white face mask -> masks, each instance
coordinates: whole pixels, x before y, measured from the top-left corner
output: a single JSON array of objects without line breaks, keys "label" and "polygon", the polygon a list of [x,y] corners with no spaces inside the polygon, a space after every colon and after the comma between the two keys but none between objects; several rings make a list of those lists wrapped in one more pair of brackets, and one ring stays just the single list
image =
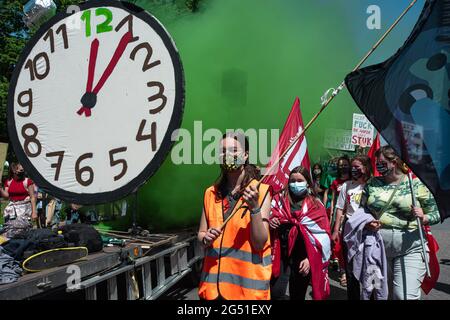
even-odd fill
[{"label": "white face mask", "polygon": [[289,183],[289,188],[292,193],[296,196],[305,196],[308,191],[308,186],[306,181],[301,181],[303,182],[293,182]]}]

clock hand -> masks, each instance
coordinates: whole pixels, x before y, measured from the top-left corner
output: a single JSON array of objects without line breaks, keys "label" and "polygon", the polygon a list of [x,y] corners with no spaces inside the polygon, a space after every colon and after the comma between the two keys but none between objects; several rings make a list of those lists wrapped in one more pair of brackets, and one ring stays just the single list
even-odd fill
[{"label": "clock hand", "polygon": [[98,39],[94,39],[91,44],[91,48],[90,55],[88,71],[88,77],[86,87],[86,92],[92,92],[93,83],[95,71],[97,57],[99,45],[99,43]]},{"label": "clock hand", "polygon": [[[87,89],[81,100],[83,106],[76,112],[81,116],[84,112],[87,118],[91,115],[91,109],[95,106],[96,102],[97,95],[103,86],[114,70],[117,64],[124,52],[128,44],[131,40],[132,36],[130,32],[126,32],[122,37],[108,65],[102,75],[96,86],[92,89],[93,75],[88,74],[88,80]],[[91,48],[91,58],[92,56],[92,46]],[[89,72],[91,69],[91,64],[89,67]],[[95,63],[93,67],[95,71]],[[96,57],[96,51],[95,53],[95,59]],[[89,76],[92,76],[91,79]],[[97,47],[98,50],[98,44]]]},{"label": "clock hand", "polygon": [[110,75],[111,75],[119,60],[123,54],[128,44],[132,38],[132,36],[130,32],[126,32],[122,37],[111,60],[108,65],[93,91],[93,92],[98,93],[101,89]]},{"label": "clock hand", "polygon": [[[96,95],[92,93],[93,81],[94,79],[96,63],[99,45],[98,39],[94,39],[91,44],[90,53],[89,63],[88,68],[88,74],[86,87],[86,91],[81,100],[83,106],[90,105],[94,106],[96,103]],[[77,112],[80,116],[84,111],[86,114],[86,116],[90,116],[90,108],[83,107]]]}]

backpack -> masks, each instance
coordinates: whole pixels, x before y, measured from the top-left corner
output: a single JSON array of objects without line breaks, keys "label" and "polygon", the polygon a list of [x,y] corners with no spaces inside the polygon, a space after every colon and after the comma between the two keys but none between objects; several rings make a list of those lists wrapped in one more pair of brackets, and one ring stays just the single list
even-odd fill
[{"label": "backpack", "polygon": [[30,229],[26,234],[26,239],[31,242],[34,243],[38,252],[54,249],[62,248],[67,247],[67,243],[64,238],[51,230],[47,229]]},{"label": "backpack", "polygon": [[103,250],[103,242],[100,234],[93,226],[86,224],[78,223],[63,226],[60,230],[61,230],[65,240],[69,243],[75,245],[73,246],[86,247],[89,253],[97,252]]},{"label": "backpack", "polygon": [[63,248],[67,247],[67,243],[63,237],[48,229],[32,229],[20,233],[16,235],[11,239],[2,245],[6,253],[18,261],[22,261],[28,257],[39,252],[54,249]]}]

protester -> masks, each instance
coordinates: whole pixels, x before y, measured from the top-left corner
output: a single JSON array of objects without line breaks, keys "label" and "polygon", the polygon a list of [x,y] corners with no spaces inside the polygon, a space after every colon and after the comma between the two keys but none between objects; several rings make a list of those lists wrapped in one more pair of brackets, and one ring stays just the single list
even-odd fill
[{"label": "protester", "polygon": [[421,296],[421,285],[426,273],[425,259],[423,255],[418,226],[416,219],[418,217],[424,226],[439,223],[440,218],[436,203],[431,193],[425,185],[417,178],[413,179],[413,187],[417,200],[418,207],[414,208],[412,204],[412,197],[407,176],[407,169],[402,161],[395,153],[391,146],[383,146],[376,153],[376,167],[382,176],[373,178],[366,184],[361,202],[366,211],[377,219],[367,224],[366,228],[374,232],[379,231],[384,243],[387,260],[389,291],[390,298],[397,300],[419,300]]},{"label": "protester", "polygon": [[65,223],[67,225],[77,223],[84,223],[86,220],[85,215],[79,210],[83,207],[81,205],[70,203],[68,207],[67,205],[64,210],[66,216]]},{"label": "protester", "polygon": [[323,171],[323,167],[318,163],[317,163],[313,165],[312,175],[313,173],[313,182],[314,190],[317,195],[324,205],[325,207],[329,206],[331,202],[329,200],[328,193],[328,189],[334,179],[334,178]]},{"label": "protester", "polygon": [[[332,194],[331,198],[330,213],[329,219],[332,227],[336,219],[336,215],[335,208],[336,202],[339,197],[343,184],[350,179],[351,175],[350,163],[350,159],[344,155],[339,158],[337,162],[337,177],[332,183],[330,187]],[[339,279],[341,286],[346,286],[346,279],[345,270],[340,239],[338,237],[333,243],[333,247],[331,259],[332,264],[338,271],[340,275]]]},{"label": "protester", "polygon": [[[198,233],[198,238],[206,248],[201,281],[199,287],[199,298],[207,300],[266,300],[270,299],[271,255],[268,218],[269,218],[271,198],[268,185],[260,184],[258,189],[256,179],[259,179],[259,171],[256,166],[249,164],[249,146],[247,138],[239,132],[231,132],[224,135],[220,143],[221,174],[216,183],[205,191],[204,198],[204,205]],[[230,219],[222,230],[222,225],[235,209],[243,205]]]},{"label": "protester", "polygon": [[61,210],[63,205],[62,201],[56,198],[51,198],[46,207],[46,223],[45,223],[47,227],[56,228],[57,228],[61,220]]},{"label": "protester", "polygon": [[331,183],[330,189],[332,193],[331,206],[331,212],[332,216],[330,218],[330,222],[333,223],[335,218],[335,206],[340,194],[343,184],[351,178],[351,172],[350,161],[347,156],[343,156],[338,159],[337,166],[337,178]]},{"label": "protester", "polygon": [[[288,186],[275,199],[280,205],[273,208],[270,222],[270,226],[273,231],[273,270],[274,278],[272,282],[273,299],[282,298],[289,282],[289,295],[291,300],[305,300],[308,284],[312,284],[314,299],[326,299],[330,293],[327,278],[328,261],[330,254],[330,234],[329,223],[325,208],[315,193],[310,175],[306,168],[300,166],[293,169],[290,174]],[[310,235],[314,236],[314,240],[310,239]]]},{"label": "protester", "polygon": [[46,212],[48,201],[48,194],[43,190],[35,185],[35,195],[37,203],[36,205],[37,209],[37,213],[38,217],[37,222],[38,222],[38,226],[42,227],[46,227]]},{"label": "protester", "polygon": [[336,178],[337,174],[337,160],[339,159],[331,159],[327,167],[326,171],[321,178],[321,184],[323,187],[324,192],[323,196],[322,201],[325,206],[327,210],[328,217],[331,217],[331,192],[330,187],[333,182]]},{"label": "protester", "polygon": [[348,249],[343,241],[340,233],[341,229],[343,230],[347,221],[355,212],[359,207],[362,194],[365,185],[371,175],[371,169],[370,158],[366,156],[356,156],[351,163],[351,180],[345,182],[342,186],[341,191],[336,204],[336,216],[332,236],[332,241],[336,242],[341,239],[342,246],[347,286],[347,295],[349,300],[359,300],[360,296],[360,289],[358,280],[355,279],[352,272],[351,267],[346,260]]},{"label": "protester", "polygon": [[3,232],[6,237],[10,238],[18,234],[26,231],[33,227],[32,221],[36,221],[37,217],[35,191],[33,181],[25,176],[24,170],[21,164],[16,163],[12,163],[9,168],[9,178],[5,183],[5,191],[10,201],[4,210],[4,225]]}]

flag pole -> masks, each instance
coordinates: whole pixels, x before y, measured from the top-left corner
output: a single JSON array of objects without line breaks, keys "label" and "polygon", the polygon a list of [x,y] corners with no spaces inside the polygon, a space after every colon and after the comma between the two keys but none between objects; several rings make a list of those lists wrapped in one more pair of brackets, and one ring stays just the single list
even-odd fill
[{"label": "flag pole", "polygon": [[[332,95],[322,102],[322,106],[320,109],[308,123],[305,127],[297,136],[288,147],[278,158],[271,166],[265,174],[258,182],[256,186],[258,189],[262,182],[263,178],[271,173],[275,167],[276,167],[286,154],[299,140],[306,132],[317,119],[320,115],[331,102],[335,98],[339,92],[343,90],[345,86],[345,81],[342,82],[337,89],[333,91]],[[408,6],[389,28],[353,69],[352,72],[358,70],[363,64],[373,53],[380,45],[390,33],[398,24],[411,8],[416,4],[417,0],[413,0]],[[237,208],[235,208],[228,218],[224,222],[220,228],[221,231],[228,222],[234,215],[243,205],[242,205]]]},{"label": "flag pole", "polygon": [[[427,255],[425,242],[424,239],[422,223],[419,217],[416,218],[416,219],[418,226],[422,250],[424,256],[426,269],[426,273],[427,277],[431,278],[431,273],[429,267],[429,259]],[[412,202],[413,207],[417,207],[417,202],[416,197],[414,191],[412,179],[412,172],[409,170],[408,176],[409,184],[411,192]]]}]

